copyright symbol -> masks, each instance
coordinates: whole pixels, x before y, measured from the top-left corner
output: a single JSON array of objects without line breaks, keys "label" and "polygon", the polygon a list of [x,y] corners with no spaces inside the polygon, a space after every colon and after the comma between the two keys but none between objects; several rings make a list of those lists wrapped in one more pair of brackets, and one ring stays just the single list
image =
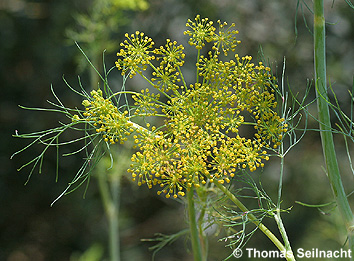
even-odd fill
[{"label": "copyright symbol", "polygon": [[242,257],[243,252],[242,251],[241,249],[237,248],[233,251],[233,255],[235,258],[239,258]]}]

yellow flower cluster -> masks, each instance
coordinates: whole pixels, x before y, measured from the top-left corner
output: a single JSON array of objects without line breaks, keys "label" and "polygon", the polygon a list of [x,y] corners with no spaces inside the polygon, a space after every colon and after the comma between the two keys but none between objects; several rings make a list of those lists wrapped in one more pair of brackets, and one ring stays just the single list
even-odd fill
[{"label": "yellow flower cluster", "polygon": [[194,21],[188,19],[186,26],[191,28],[183,33],[190,36],[189,44],[196,47],[196,49],[201,49],[205,46],[205,42],[214,42],[212,49],[218,54],[221,48],[225,55],[227,55],[229,51],[235,51],[235,47],[241,42],[236,39],[236,34],[237,35],[239,31],[231,29],[236,26],[233,22],[227,29],[227,23],[225,22],[221,23],[218,19],[219,29],[216,33],[216,29],[213,25],[213,22],[208,20],[208,18],[200,18],[200,15],[197,15]]},{"label": "yellow flower cluster", "polygon": [[162,187],[158,194],[165,193],[168,199],[171,195],[175,198],[179,195],[184,196],[185,194],[184,189],[194,186],[198,187],[202,184],[205,184],[206,166],[206,154],[198,155],[194,153],[190,153],[190,150],[181,146],[172,136],[163,136],[165,132],[159,131],[154,132],[141,132],[134,136],[135,142],[139,146],[140,150],[132,156],[133,163],[128,171],[132,173],[133,180],[137,180],[139,186],[146,183],[150,189],[154,184]]},{"label": "yellow flower cluster", "polygon": [[133,77],[138,72],[139,74],[142,70],[146,70],[148,62],[156,58],[151,54],[150,49],[153,47],[154,43],[151,38],[144,35],[144,33],[137,31],[136,33],[131,35],[125,34],[126,39],[121,45],[125,49],[121,49],[117,56],[121,56],[123,58],[117,61],[116,64],[117,68],[122,70],[123,75],[126,71],[130,70],[130,77]]},{"label": "yellow flower cluster", "polygon": [[[132,158],[133,163],[129,171],[132,173],[133,179],[138,181],[138,185],[146,184],[151,188],[154,184],[161,187],[160,193],[165,193],[167,197],[176,197],[184,195],[184,190],[192,186],[197,187],[205,184],[207,179],[211,182],[228,183],[234,177],[238,170],[248,168],[251,172],[264,165],[263,160],[269,160],[266,150],[272,142],[275,149],[279,145],[283,134],[286,130],[286,124],[273,110],[276,105],[273,94],[266,90],[268,80],[272,78],[265,67],[260,64],[257,71],[249,62],[237,64],[238,71],[243,71],[245,75],[239,75],[237,80],[232,77],[220,79],[220,77],[212,83],[197,84],[193,85],[168,101],[166,106],[162,107],[162,112],[166,118],[164,128],[158,131],[153,127],[151,132],[141,132],[133,137],[140,150],[134,154]],[[244,111],[253,117],[253,122],[246,122],[253,125],[256,131],[253,139],[242,137],[238,134],[240,126],[246,123],[244,117]],[[226,84],[227,88],[219,88],[221,83]],[[228,79],[236,82],[228,84]],[[260,80],[264,81],[265,85],[256,81]],[[227,71],[231,72],[232,67],[228,67]]]},{"label": "yellow flower cluster", "polygon": [[113,144],[118,143],[116,142],[124,143],[130,133],[133,132],[132,123],[129,122],[127,116],[128,112],[124,111],[123,113],[119,112],[116,106],[112,103],[111,99],[105,99],[101,90],[91,91],[92,100],[85,100],[81,103],[86,107],[86,111],[82,115],[86,117],[85,122],[92,123],[95,128],[97,133],[102,133],[104,140]]},{"label": "yellow flower cluster", "polygon": [[167,92],[171,90],[175,90],[179,88],[178,87],[177,83],[181,81],[179,68],[183,66],[184,62],[185,54],[183,53],[184,47],[181,45],[177,46],[177,42],[175,41],[171,42],[168,38],[165,46],[161,46],[153,51],[157,56],[157,61],[160,61],[159,66],[157,67],[152,66],[154,70],[152,74],[155,77],[150,79],[154,83],[154,87],[162,92]]},{"label": "yellow flower cluster", "polygon": [[[269,159],[267,150],[278,148],[287,129],[286,121],[277,115],[275,110],[276,106],[274,77],[270,74],[270,69],[261,63],[254,64],[250,56],[240,57],[236,54],[229,61],[219,60],[221,51],[225,55],[234,50],[239,41],[235,38],[238,31],[232,29],[234,25],[228,26],[218,20],[219,28],[218,32],[209,19],[198,16],[192,21],[188,19],[186,35],[190,36],[189,43],[198,49],[197,72],[197,83],[186,85],[181,68],[184,63],[184,47],[168,39],[165,45],[154,49],[152,39],[139,32],[131,35],[121,44],[122,48],[118,53],[117,67],[125,75],[130,69],[130,77],[139,73],[164,96],[161,100],[159,94],[152,94],[148,89],[134,95],[136,110],[134,116],[160,116],[164,118],[164,124],[158,128],[154,126],[145,130],[138,128],[134,139],[138,150],[132,157],[133,163],[129,170],[139,186],[145,184],[150,188],[160,186],[159,194],[163,193],[168,197],[184,196],[185,189],[202,186],[208,182],[229,183],[241,168],[252,171],[264,166],[264,161]],[[132,132],[125,114],[118,111],[109,100],[103,98],[101,92],[92,93],[93,101],[83,101],[87,111],[85,116],[96,121],[99,126],[96,131],[103,132],[107,140],[113,143],[117,140],[122,140]],[[254,126],[254,134],[247,137],[242,137],[240,130],[244,125]],[[199,52],[207,42],[213,42],[212,49],[205,56]],[[141,72],[151,66],[152,74],[150,78]]]},{"label": "yellow flower cluster", "polygon": [[227,29],[227,23],[225,22],[221,23],[219,19],[218,21],[219,27],[219,31],[218,33],[213,35],[214,40],[213,38],[214,44],[213,49],[218,51],[221,49],[226,57],[229,51],[235,51],[236,46],[241,42],[235,38],[235,35],[239,33],[238,32],[237,30],[232,30],[232,28],[236,26],[233,22]]},{"label": "yellow flower cluster", "polygon": [[215,28],[212,21],[211,20],[210,22],[208,18],[200,18],[200,15],[197,15],[194,20],[196,21],[193,21],[189,19],[186,25],[186,26],[191,28],[191,32],[190,30],[185,31],[183,34],[188,35],[192,38],[189,39],[189,44],[194,46],[198,49],[202,49],[205,45],[205,42],[211,42],[213,39],[214,33],[216,29]]},{"label": "yellow flower cluster", "polygon": [[157,112],[157,108],[159,108],[159,106],[156,102],[159,100],[160,96],[159,94],[151,93],[150,93],[149,89],[145,89],[147,90],[141,90],[141,93],[134,94],[132,97],[135,101],[134,105],[136,105],[136,109],[134,114],[140,116],[155,116]]}]

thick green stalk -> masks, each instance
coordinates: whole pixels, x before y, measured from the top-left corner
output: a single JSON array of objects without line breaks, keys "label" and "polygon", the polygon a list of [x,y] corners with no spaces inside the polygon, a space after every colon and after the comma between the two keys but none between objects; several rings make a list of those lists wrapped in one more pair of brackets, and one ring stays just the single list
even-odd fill
[{"label": "thick green stalk", "polygon": [[107,172],[102,168],[97,171],[97,176],[99,188],[105,212],[107,217],[109,230],[109,243],[110,261],[120,261],[119,236],[119,229],[118,225],[119,225],[118,219],[119,203],[119,194],[120,187],[119,180],[119,176],[116,177],[110,182],[111,188],[109,187],[107,177]]},{"label": "thick green stalk", "polygon": [[119,225],[120,193],[120,176],[117,175],[116,174],[110,182],[111,191],[112,199],[111,204],[112,212],[110,220],[109,219],[110,225],[110,229],[109,233],[110,241],[110,256],[112,257],[112,261],[119,261],[120,259],[120,242],[119,229]]},{"label": "thick green stalk", "polygon": [[286,251],[286,253],[293,253],[293,252],[291,248],[290,242],[287,235],[284,225],[281,218],[280,212],[280,208],[277,208],[276,213],[274,213],[274,218],[277,224],[279,231],[280,232],[283,239]]},{"label": "thick green stalk", "polygon": [[231,193],[226,187],[221,184],[217,182],[213,183],[242,211],[247,214],[248,219],[252,222],[268,237],[281,252],[286,253],[285,258],[286,256],[286,260],[295,260],[295,258],[291,250],[291,247],[290,249],[286,249],[285,247],[271,231],[263,224],[251,213],[249,213],[249,211],[246,206],[244,206],[242,202],[238,200],[236,196]]},{"label": "thick green stalk", "polygon": [[188,214],[189,220],[190,233],[191,237],[192,247],[194,257],[194,261],[204,261],[202,255],[201,245],[200,242],[199,233],[195,212],[195,207],[193,199],[194,194],[194,190],[192,187],[187,193]]},{"label": "thick green stalk", "polygon": [[327,170],[327,175],[335,198],[346,227],[348,236],[350,249],[354,252],[354,217],[347,199],[343,186],[337,161],[331,128],[330,115],[329,110],[326,77],[326,67],[325,44],[325,24],[323,0],[314,0],[314,52],[315,74],[316,93],[317,97],[318,115],[320,125],[322,146]]}]

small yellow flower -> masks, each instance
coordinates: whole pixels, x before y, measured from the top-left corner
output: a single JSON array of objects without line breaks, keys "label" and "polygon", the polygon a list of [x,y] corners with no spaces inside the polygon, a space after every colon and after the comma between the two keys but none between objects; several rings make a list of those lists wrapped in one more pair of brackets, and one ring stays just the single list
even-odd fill
[{"label": "small yellow flower", "polygon": [[77,122],[81,120],[79,116],[77,115],[73,115],[72,120],[72,122]]}]

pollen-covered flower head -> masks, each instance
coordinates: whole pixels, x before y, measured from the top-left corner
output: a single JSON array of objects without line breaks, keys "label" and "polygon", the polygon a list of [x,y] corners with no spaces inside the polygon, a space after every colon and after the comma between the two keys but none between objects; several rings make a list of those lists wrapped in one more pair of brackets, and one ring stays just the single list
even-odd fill
[{"label": "pollen-covered flower head", "polygon": [[213,25],[213,22],[208,20],[208,18],[200,18],[200,15],[196,15],[195,21],[188,19],[186,26],[191,28],[183,33],[190,36],[189,44],[194,46],[198,49],[202,49],[205,45],[205,42],[213,42],[213,50],[217,52],[223,51],[224,55],[227,55],[229,51],[235,51],[235,47],[241,42],[235,36],[240,32],[234,29],[235,25],[233,22],[230,26],[225,22],[217,21],[218,25],[218,32]]},{"label": "pollen-covered flower head", "polygon": [[125,34],[126,39],[121,45],[122,49],[117,53],[117,56],[120,57],[116,63],[117,69],[122,70],[122,74],[125,74],[129,69],[131,73],[132,78],[136,73],[146,69],[149,62],[155,58],[153,54],[151,49],[153,48],[154,44],[153,40],[143,33],[136,30],[135,34]]},{"label": "pollen-covered flower head", "polygon": [[185,55],[183,52],[184,48],[183,45],[177,45],[177,41],[172,41],[168,38],[165,45],[155,49],[153,52],[157,55],[158,55],[157,60],[161,60],[160,65],[161,66],[165,66],[173,68],[177,66],[183,66],[184,62]]},{"label": "pollen-covered flower head", "polygon": [[117,142],[123,143],[134,129],[131,128],[132,124],[128,120],[127,116],[128,112],[124,111],[123,113],[119,112],[117,107],[114,105],[110,99],[105,99],[101,90],[94,90],[90,92],[92,97],[90,100],[85,100],[81,103],[86,107],[86,111],[82,115],[86,117],[85,121],[93,125],[96,129],[96,133],[102,133],[104,140],[113,144]]},{"label": "pollen-covered flower head", "polygon": [[157,67],[153,67],[151,82],[153,82],[155,88],[163,92],[167,92],[170,90],[175,90],[180,87],[175,83],[181,82],[180,75],[180,70],[179,68],[183,66],[184,62],[185,55],[183,51],[184,47],[181,45],[177,45],[177,42],[167,39],[165,45],[157,48],[153,51],[156,56],[156,59],[159,63]]},{"label": "pollen-covered flower head", "polygon": [[233,22],[228,28],[226,22],[221,23],[218,19],[219,28],[218,32],[213,35],[214,46],[213,47],[214,50],[218,51],[222,50],[226,57],[229,51],[233,51],[234,52],[236,47],[241,41],[237,40],[235,36],[239,33],[238,31],[233,29],[236,26]]},{"label": "pollen-covered flower head", "polygon": [[198,49],[202,49],[205,45],[205,42],[210,42],[214,40],[213,35],[214,37],[215,28],[212,21],[211,20],[210,22],[208,18],[200,18],[200,15],[197,15],[193,21],[189,19],[188,20],[186,26],[191,28],[190,29],[190,30],[185,31],[184,34],[190,36],[189,43],[189,44],[194,46]]}]

